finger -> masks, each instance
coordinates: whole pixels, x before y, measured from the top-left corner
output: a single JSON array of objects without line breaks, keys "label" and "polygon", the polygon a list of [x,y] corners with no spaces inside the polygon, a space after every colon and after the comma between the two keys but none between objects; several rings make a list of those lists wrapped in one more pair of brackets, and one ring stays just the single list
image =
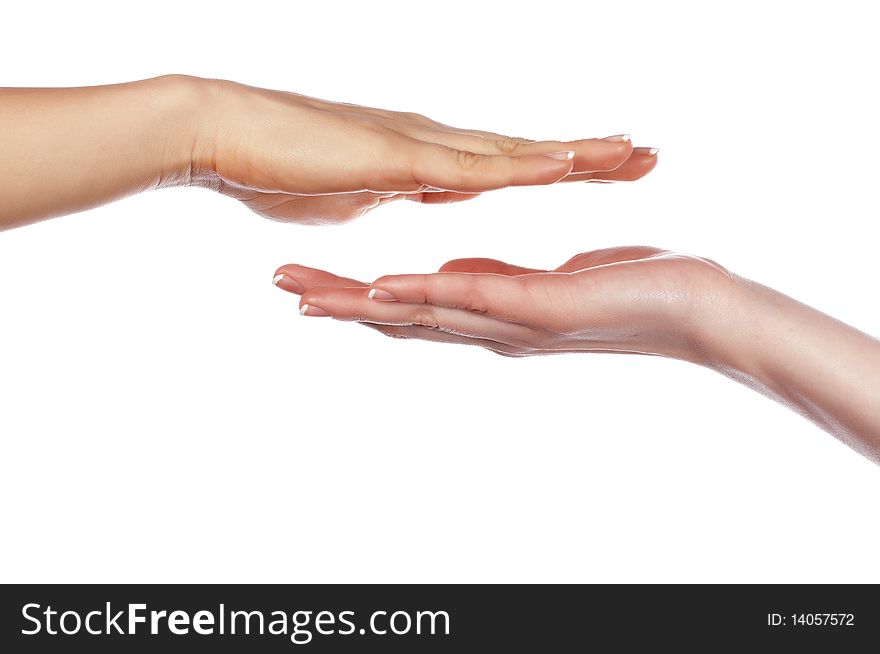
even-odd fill
[{"label": "finger", "polygon": [[667,252],[658,248],[645,246],[624,246],[586,252],[574,256],[561,266],[556,268],[556,272],[573,272],[603,265],[643,259],[663,254]]},{"label": "finger", "polygon": [[518,157],[503,155],[493,155],[479,154],[434,143],[426,143],[408,138],[408,148],[394,151],[397,158],[396,169],[367,187],[373,190],[424,190],[424,186],[449,191],[468,193],[487,191],[511,186],[542,185],[552,184],[562,179],[571,172],[573,164],[571,152],[554,153],[553,155],[526,155]]},{"label": "finger", "polygon": [[[404,132],[411,127],[416,126],[436,130],[460,134],[478,136],[490,139],[503,139],[515,141],[521,143],[533,143],[535,140],[518,137],[512,137],[489,131],[474,129],[459,128],[442,123],[420,114],[407,112],[394,112],[381,110],[373,115],[385,121],[388,127],[397,131]],[[375,112],[377,110],[369,110]]]},{"label": "finger", "polygon": [[512,265],[498,260],[486,258],[462,258],[449,261],[441,266],[439,272],[484,273],[491,273],[511,276],[531,273],[544,272],[548,271]]},{"label": "finger", "polygon": [[645,148],[639,147],[633,149],[631,156],[618,168],[612,171],[589,173],[576,173],[568,175],[562,182],[591,181],[595,180],[606,181],[635,181],[647,175],[657,165],[657,148]]},{"label": "finger", "polygon": [[443,191],[437,192],[428,191],[420,193],[404,195],[405,199],[423,204],[445,204],[465,201],[474,199],[480,196],[480,193],[464,193],[448,191]]},{"label": "finger", "polygon": [[539,141],[531,142],[499,136],[486,136],[415,126],[406,128],[407,135],[423,141],[443,144],[449,147],[485,155],[508,155],[512,156],[545,155],[562,151],[575,151],[572,172],[576,173],[614,170],[619,167],[630,157],[633,148],[629,135],[621,135],[597,139],[585,139],[565,142],[559,141]]},{"label": "finger", "polygon": [[329,316],[338,320],[364,322],[393,326],[418,326],[460,336],[483,338],[515,346],[530,347],[539,340],[539,333],[529,327],[500,320],[471,311],[421,304],[412,304],[400,302],[378,302],[370,299],[366,288],[339,288],[315,287],[303,293],[300,302],[301,311],[304,315]]},{"label": "finger", "polygon": [[386,276],[375,280],[371,286],[370,297],[384,304],[397,302],[428,305],[463,310],[507,321],[532,325],[540,325],[545,322],[545,317],[530,291],[530,287],[526,280],[540,280],[548,284],[544,291],[549,291],[553,273],[511,276],[501,274],[440,272],[432,274],[400,275]]},{"label": "finger", "polygon": [[537,140],[520,137],[514,137],[502,134],[484,130],[476,129],[458,128],[440,123],[436,123],[431,127],[461,134],[479,136],[489,139],[508,140],[515,141],[522,144],[535,143]]},{"label": "finger", "polygon": [[424,204],[446,204],[470,200],[479,197],[482,193],[464,193],[444,191],[428,190],[422,192],[410,193],[397,193],[381,198],[379,202],[379,206],[399,200],[407,200]]},{"label": "finger", "polygon": [[341,277],[325,271],[296,264],[287,264],[277,269],[273,278],[273,284],[284,290],[299,295],[312,288],[320,286],[327,287],[361,287],[366,288],[368,284],[349,278]]},{"label": "finger", "polygon": [[466,201],[479,197],[482,193],[464,193],[433,190],[430,189],[425,191],[412,193],[396,193],[380,194],[382,196],[378,202],[378,207],[399,200],[406,200],[424,204],[445,204]]},{"label": "finger", "polygon": [[391,326],[364,322],[363,325],[393,338],[402,339],[457,344],[482,347],[496,353],[508,356],[524,356],[529,350],[521,347],[508,345],[487,339],[461,336],[419,326]]}]

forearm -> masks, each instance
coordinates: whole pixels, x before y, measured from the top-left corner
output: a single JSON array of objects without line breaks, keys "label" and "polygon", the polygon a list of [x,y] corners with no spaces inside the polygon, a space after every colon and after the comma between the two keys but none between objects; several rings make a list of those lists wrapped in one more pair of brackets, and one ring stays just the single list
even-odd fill
[{"label": "forearm", "polygon": [[744,280],[737,284],[738,294],[731,304],[726,326],[716,327],[716,337],[709,337],[710,366],[792,408],[873,460],[880,463],[880,341],[833,318],[766,287]]},{"label": "forearm", "polygon": [[197,120],[201,93],[199,80],[178,76],[170,76],[129,83],[95,87],[47,89],[0,89],[0,230],[39,220],[86,209],[141,191],[187,181],[198,127]]}]

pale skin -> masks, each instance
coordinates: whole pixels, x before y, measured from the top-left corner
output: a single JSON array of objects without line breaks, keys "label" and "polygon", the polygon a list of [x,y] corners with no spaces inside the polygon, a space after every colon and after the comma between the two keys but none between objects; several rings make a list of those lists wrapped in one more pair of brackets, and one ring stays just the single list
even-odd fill
[{"label": "pale skin", "polygon": [[[172,186],[204,186],[236,199],[257,213],[274,220],[311,224],[348,221],[397,198],[435,204],[475,199],[480,193],[513,186],[637,180],[651,171],[657,160],[655,148],[635,147],[626,135],[568,141],[533,141],[484,131],[453,128],[419,115],[336,103],[219,80],[169,76],[123,84],[65,89],[0,89],[0,230],[91,208],[140,191]],[[712,261],[639,246],[580,254],[553,272],[519,267],[487,259],[452,260],[437,274],[387,276],[370,285],[295,264],[281,268],[274,279],[281,288],[300,295],[303,314],[357,321],[392,336],[477,345],[510,356],[572,352],[626,352],[674,357],[713,368],[790,406],[875,461],[880,460],[880,344],[877,340],[776,292],[733,275]]]},{"label": "pale skin", "polygon": [[260,215],[279,221],[315,224],[352,220],[387,202],[402,198],[432,204],[469,200],[484,192],[511,186],[548,185],[558,182],[633,181],[649,173],[656,163],[656,149],[634,146],[627,135],[565,141],[533,141],[483,131],[453,128],[420,115],[325,101],[291,93],[256,88],[228,81],[173,75],[130,83],[80,88],[2,88],[0,97],[0,230],[87,209],[145,190],[171,186],[204,186],[236,199]]},{"label": "pale skin", "polygon": [[740,277],[706,259],[640,246],[584,252],[551,271],[521,267],[490,259],[461,259],[447,262],[438,273],[383,276],[368,284],[299,265],[285,265],[276,272],[275,284],[299,296],[302,315],[358,322],[392,337],[474,345],[511,357],[580,352],[613,352],[666,356],[709,367],[749,386],[795,410],[870,459],[880,464],[880,341],[780,293]]}]

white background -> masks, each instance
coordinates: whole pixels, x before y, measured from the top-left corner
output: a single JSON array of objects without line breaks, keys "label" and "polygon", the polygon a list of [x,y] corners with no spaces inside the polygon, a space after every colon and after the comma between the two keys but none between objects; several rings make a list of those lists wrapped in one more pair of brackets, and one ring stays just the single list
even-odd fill
[{"label": "white background", "polygon": [[342,228],[310,228],[264,222],[233,201],[202,190],[164,190],[0,235],[0,554],[2,581],[244,582],[437,581],[741,582],[878,581],[880,470],[792,412],[710,371],[664,359],[603,355],[505,359],[481,350],[387,339],[361,326],[298,317],[297,300],[269,283],[278,264],[298,262],[369,280],[384,273],[431,271],[449,258],[480,255],[551,268],[579,251],[622,244],[649,244],[707,256],[875,334],[880,333],[876,269],[880,135],[876,77],[880,48],[868,3],[640,3],[266,3],[242,3],[11,3],[3,6],[0,85],[64,86],[115,82],[177,72],[216,77],[368,105],[423,113],[446,123],[539,138],[575,138],[632,132],[636,144],[661,147],[658,169],[638,184],[507,190],[447,208],[396,203]]}]

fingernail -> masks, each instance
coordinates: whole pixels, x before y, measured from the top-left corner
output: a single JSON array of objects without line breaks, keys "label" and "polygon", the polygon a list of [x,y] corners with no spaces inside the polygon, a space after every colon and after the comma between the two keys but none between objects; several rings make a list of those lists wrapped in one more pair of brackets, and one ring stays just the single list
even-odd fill
[{"label": "fingernail", "polygon": [[303,290],[298,281],[282,273],[277,275],[273,279],[273,284],[287,291],[298,294],[302,294]]},{"label": "fingernail", "polygon": [[651,147],[638,147],[633,149],[633,152],[641,154],[646,154],[651,156],[655,155],[659,152],[659,148]]},{"label": "fingernail", "polygon": [[575,155],[575,151],[561,151],[544,155],[552,159],[559,160],[572,160]]},{"label": "fingernail", "polygon": [[383,301],[397,301],[397,299],[394,295],[387,291],[380,289],[376,288],[372,288],[368,294],[368,298],[372,300]]},{"label": "fingernail", "polygon": [[615,135],[606,137],[600,140],[606,141],[613,142],[629,142],[631,138],[631,134],[621,134],[619,135]]},{"label": "fingernail", "polygon": [[324,310],[319,307],[307,304],[303,304],[300,309],[300,316],[325,317],[330,316],[330,314]]}]

